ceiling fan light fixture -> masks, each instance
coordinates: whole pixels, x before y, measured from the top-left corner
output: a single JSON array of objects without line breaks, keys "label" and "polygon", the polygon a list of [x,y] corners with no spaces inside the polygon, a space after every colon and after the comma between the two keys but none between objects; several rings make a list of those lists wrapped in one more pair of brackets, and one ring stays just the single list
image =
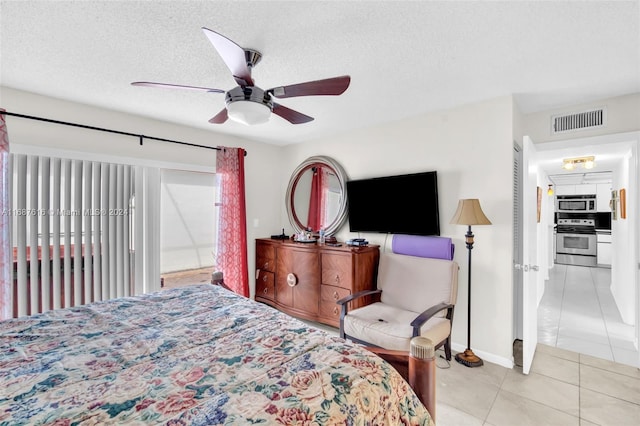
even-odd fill
[{"label": "ceiling fan light fixture", "polygon": [[255,125],[265,123],[269,120],[271,113],[271,108],[265,104],[247,100],[230,102],[227,106],[228,117],[237,122],[247,125]]},{"label": "ceiling fan light fixture", "polygon": [[579,165],[586,169],[591,169],[595,167],[595,156],[585,156],[587,157],[582,157],[563,159],[563,163],[562,168],[566,170],[573,170]]},{"label": "ceiling fan light fixture", "polygon": [[261,124],[269,121],[273,107],[273,103],[269,94],[259,88],[250,86],[241,87],[239,86],[228,91],[226,95],[226,105],[228,117],[237,122],[247,125],[252,125]]}]

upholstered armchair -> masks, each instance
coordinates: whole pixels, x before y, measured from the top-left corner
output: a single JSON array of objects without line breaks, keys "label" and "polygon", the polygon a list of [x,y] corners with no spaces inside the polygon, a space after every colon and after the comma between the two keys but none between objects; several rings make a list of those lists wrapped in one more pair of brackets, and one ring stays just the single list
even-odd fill
[{"label": "upholstered armchair", "polygon": [[[444,345],[446,359],[451,360],[451,344],[450,339],[454,309],[457,297],[458,273],[459,268],[457,262],[450,260],[436,259],[389,253],[381,254],[379,265],[376,290],[359,292],[339,300],[337,304],[341,305],[340,332],[341,337],[365,344],[393,350],[409,351],[411,338],[417,336],[424,336],[432,341],[436,349]],[[349,302],[358,298],[375,294],[380,300],[354,310],[348,310]]]}]

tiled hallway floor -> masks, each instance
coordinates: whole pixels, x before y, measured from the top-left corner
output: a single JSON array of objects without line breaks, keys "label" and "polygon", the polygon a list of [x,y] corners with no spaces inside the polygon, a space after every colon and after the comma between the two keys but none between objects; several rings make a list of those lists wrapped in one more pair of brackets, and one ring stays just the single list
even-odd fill
[{"label": "tiled hallway floor", "polygon": [[635,327],[622,322],[621,317],[609,288],[611,280],[611,269],[556,264],[550,271],[550,278],[545,284],[545,292],[538,309],[538,342],[544,344],[633,366],[638,366],[638,351],[634,345]]}]

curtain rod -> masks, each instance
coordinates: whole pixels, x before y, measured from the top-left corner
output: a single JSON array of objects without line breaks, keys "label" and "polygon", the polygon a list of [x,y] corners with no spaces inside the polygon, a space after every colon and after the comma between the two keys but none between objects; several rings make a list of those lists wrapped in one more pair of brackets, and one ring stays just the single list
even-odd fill
[{"label": "curtain rod", "polygon": [[[75,127],[93,130],[116,134],[135,137],[139,139],[139,142],[142,147],[144,139],[147,139],[156,141],[172,143],[206,149],[220,150],[223,148],[203,145],[168,139],[121,131],[86,125],[62,121],[40,117],[33,116],[9,112],[0,110],[0,114],[39,121],[70,126]],[[246,156],[247,152],[245,151],[244,155]]]}]

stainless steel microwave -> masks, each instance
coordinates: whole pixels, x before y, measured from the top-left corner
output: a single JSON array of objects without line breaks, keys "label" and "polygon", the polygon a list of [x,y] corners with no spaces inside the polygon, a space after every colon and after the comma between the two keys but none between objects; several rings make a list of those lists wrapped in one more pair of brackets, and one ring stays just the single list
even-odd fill
[{"label": "stainless steel microwave", "polygon": [[597,210],[596,199],[596,195],[573,195],[571,196],[557,196],[556,201],[556,212],[563,212],[578,213],[585,212],[594,212]]}]

